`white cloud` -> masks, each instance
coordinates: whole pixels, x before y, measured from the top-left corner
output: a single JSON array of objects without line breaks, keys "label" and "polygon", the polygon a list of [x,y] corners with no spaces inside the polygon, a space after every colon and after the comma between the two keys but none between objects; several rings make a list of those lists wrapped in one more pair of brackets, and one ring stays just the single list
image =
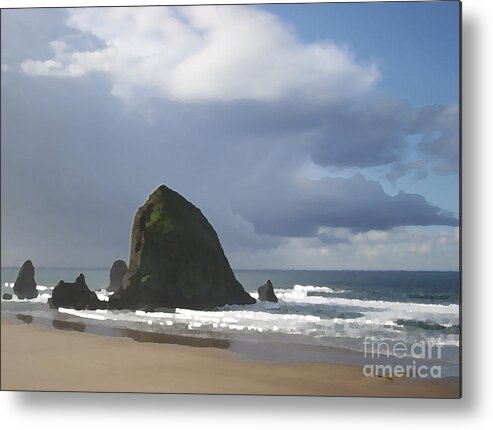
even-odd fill
[{"label": "white cloud", "polygon": [[22,65],[23,72],[34,75],[79,77],[96,71],[108,74],[112,81],[114,95],[124,98],[131,98],[137,90],[181,101],[198,101],[252,99],[270,100],[292,95],[298,95],[328,99],[342,96],[349,97],[368,91],[379,81],[380,74],[375,64],[360,65],[349,50],[330,41],[315,43],[302,43],[292,28],[273,15],[250,6],[201,6],[180,8],[162,7],[124,8],[95,8],[70,10],[67,24],[73,28],[97,37],[107,45],[96,51],[74,51],[62,40],[52,41],[53,58],[46,61],[27,60]]},{"label": "white cloud", "polygon": [[349,240],[350,244],[342,242],[327,244],[313,237],[289,238],[284,241],[274,249],[257,249],[255,253],[248,253],[243,250],[235,250],[229,253],[233,265],[237,267],[256,268],[266,268],[275,267],[289,269],[295,268],[312,269],[323,269],[402,270],[457,270],[459,262],[458,229],[427,227],[418,229],[412,228],[398,228],[383,232],[379,231],[371,231],[364,233],[353,234],[344,229],[325,229],[321,232]]},{"label": "white cloud", "polygon": [[[378,245],[401,244],[425,244],[430,247],[445,246],[457,246],[459,242],[459,227],[448,227],[430,226],[425,228],[407,227],[398,227],[383,231],[379,230],[371,230],[364,232],[352,233],[349,229],[339,228],[323,227],[318,230],[317,235],[320,240],[327,236],[338,238],[339,242],[335,241],[334,244],[340,244],[351,243],[355,245],[366,245],[373,246]],[[322,239],[321,243],[325,243]]]},{"label": "white cloud", "polygon": [[59,75],[63,75],[64,72],[62,63],[54,60],[39,61],[28,60],[22,63],[22,68],[24,72],[35,75],[48,76]]}]

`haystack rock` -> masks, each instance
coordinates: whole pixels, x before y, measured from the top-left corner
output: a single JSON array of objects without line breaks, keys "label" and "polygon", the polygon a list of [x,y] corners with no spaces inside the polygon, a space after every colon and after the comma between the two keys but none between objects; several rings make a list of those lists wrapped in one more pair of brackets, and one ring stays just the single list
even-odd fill
[{"label": "haystack rock", "polygon": [[77,278],[74,283],[67,283],[62,280],[55,286],[50,301],[50,306],[54,308],[71,308],[79,310],[89,309],[91,310],[105,308],[107,302],[103,302],[98,299],[96,293],[90,290],[86,284],[84,275],[80,274]]},{"label": "haystack rock", "polygon": [[161,184],[149,197],[145,204],[139,208],[135,216],[132,230],[130,255],[128,271],[124,277],[122,290],[110,298],[110,307],[133,309],[153,309],[161,307],[200,309],[208,309],[229,304],[252,304],[256,302],[244,289],[236,279],[222,248],[216,232],[200,210],[176,192]]},{"label": "haystack rock", "polygon": [[106,290],[109,292],[115,292],[119,290],[122,286],[123,277],[127,271],[127,267],[126,263],[122,260],[114,261],[110,270],[110,283]]},{"label": "haystack rock", "polygon": [[34,278],[35,270],[31,260],[26,260],[23,264],[20,269],[16,280],[13,288],[15,293],[19,299],[33,299],[38,296],[38,292],[36,288],[36,283]]},{"label": "haystack rock", "polygon": [[258,288],[259,300],[262,301],[278,302],[278,299],[275,294],[274,291],[272,282],[269,279],[265,284]]}]

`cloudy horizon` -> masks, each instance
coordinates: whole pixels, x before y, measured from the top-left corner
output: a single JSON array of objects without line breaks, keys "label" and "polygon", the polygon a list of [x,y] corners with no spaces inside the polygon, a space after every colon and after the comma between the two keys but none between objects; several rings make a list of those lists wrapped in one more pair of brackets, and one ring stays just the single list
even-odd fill
[{"label": "cloudy horizon", "polygon": [[127,260],[131,225],[136,210],[156,187],[165,183],[201,209],[216,230],[233,268],[294,269],[459,270],[459,102],[458,85],[459,3],[453,2],[396,4],[364,4],[364,12],[354,4],[159,7],[2,10],[2,128],[1,132],[2,178],[2,266],[18,266],[28,258],[38,267],[109,267],[115,259]]}]

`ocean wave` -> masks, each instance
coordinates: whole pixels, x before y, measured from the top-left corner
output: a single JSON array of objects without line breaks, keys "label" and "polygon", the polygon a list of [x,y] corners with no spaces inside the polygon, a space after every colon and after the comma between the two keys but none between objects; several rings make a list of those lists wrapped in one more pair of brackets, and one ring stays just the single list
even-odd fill
[{"label": "ocean wave", "polygon": [[407,294],[407,296],[411,299],[428,300],[439,301],[443,301],[448,300],[452,298],[455,298],[457,296],[450,294],[433,294],[417,293],[415,294]]},{"label": "ocean wave", "polygon": [[333,293],[338,293],[345,292],[345,290],[335,290],[332,288],[324,286],[323,286],[301,285],[297,284],[293,286],[293,291],[306,293],[311,292]]},{"label": "ocean wave", "polygon": [[[313,315],[283,314],[274,314],[270,312],[243,310],[215,311],[199,311],[179,308],[172,312],[118,311],[101,310],[91,311],[79,311],[71,309],[59,309],[59,312],[70,316],[110,323],[121,323],[123,327],[138,327],[143,328],[151,326],[153,330],[174,331],[180,334],[205,334],[214,332],[223,334],[232,333],[251,333],[297,335],[307,336],[311,338],[326,341],[330,344],[330,340],[335,338],[370,339],[409,340],[408,334],[398,329],[401,325],[392,319],[380,318],[373,318],[367,315],[361,318],[339,318],[325,319]],[[458,344],[458,337],[452,332],[443,332],[443,337],[433,337],[437,343],[450,344]],[[430,340],[430,335],[423,337],[414,337]]]},{"label": "ocean wave", "polygon": [[[214,332],[218,335],[252,333],[266,335],[294,335],[321,342],[331,344],[333,339],[383,339],[407,341],[413,339],[433,340],[441,344],[458,345],[458,320],[459,306],[454,304],[438,304],[358,299],[339,296],[343,290],[327,286],[297,285],[290,289],[274,289],[279,301],[275,303],[258,301],[255,305],[233,305],[210,311],[188,310],[190,309],[160,310],[155,312],[116,310],[78,310],[62,308],[48,312],[59,313],[69,319],[94,320],[101,324],[115,325],[121,328],[132,328],[176,333],[198,335]],[[26,312],[30,305],[35,312],[48,311],[47,302],[51,294],[50,287],[39,286],[40,293],[36,299],[28,300],[20,300],[14,295],[11,305],[5,302],[5,307],[13,312]],[[106,290],[100,290],[95,292],[100,300],[107,301],[110,295]],[[250,293],[253,297],[258,298],[258,293]]]},{"label": "ocean wave", "polygon": [[107,312],[106,310],[84,311],[61,307],[57,309],[60,313],[94,320],[104,321],[107,319],[105,315]]},{"label": "ocean wave", "polygon": [[458,324],[439,324],[433,321],[429,320],[411,320],[399,319],[394,322],[399,326],[404,327],[421,329],[426,330],[440,331],[452,334],[459,334],[460,329]]},{"label": "ocean wave", "polygon": [[43,293],[39,293],[37,297],[32,299],[21,299],[16,296],[18,295],[12,294],[12,298],[10,300],[6,300],[2,298],[2,301],[6,303],[6,304],[10,302],[13,303],[30,304],[28,303],[37,304],[47,304],[49,299],[51,298],[51,294]]},{"label": "ocean wave", "polygon": [[[309,287],[297,286],[291,290],[277,290],[276,294],[278,298],[288,303],[292,302],[317,305],[332,305],[379,309],[385,310],[386,309],[399,310],[413,312],[452,313],[458,313],[459,309],[459,305],[453,304],[437,304],[421,303],[375,300],[369,300],[309,295],[306,293],[316,291]],[[319,287],[323,289],[328,287]],[[329,292],[324,290],[323,292]]]}]

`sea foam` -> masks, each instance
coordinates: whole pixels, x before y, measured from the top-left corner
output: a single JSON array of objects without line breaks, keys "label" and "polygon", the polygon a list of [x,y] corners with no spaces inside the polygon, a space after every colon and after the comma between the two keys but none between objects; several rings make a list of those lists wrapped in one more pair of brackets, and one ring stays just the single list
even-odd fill
[{"label": "sea foam", "polygon": [[[50,312],[58,312],[72,319],[91,320],[117,327],[153,330],[192,335],[205,335],[215,333],[238,335],[244,333],[255,333],[262,336],[275,335],[296,336],[332,345],[334,339],[382,339],[410,341],[422,338],[446,345],[458,345],[459,337],[455,334],[441,333],[432,329],[440,326],[447,328],[457,325],[459,308],[456,304],[438,304],[356,299],[339,297],[345,290],[325,286],[303,285],[296,284],[290,289],[275,289],[275,293],[279,299],[277,303],[259,301],[255,304],[246,306],[236,305],[205,311],[178,308],[174,311],[160,312],[99,310],[92,311],[61,308]],[[38,286],[40,293],[35,300],[19,300],[15,295],[12,300],[15,303],[3,302],[8,306],[23,305],[22,312],[31,303],[48,311],[47,302],[51,294],[50,287]],[[100,300],[108,301],[110,294],[104,290],[95,292]],[[252,293],[253,297],[258,297],[257,293]],[[406,321],[415,321],[414,325]]]}]

